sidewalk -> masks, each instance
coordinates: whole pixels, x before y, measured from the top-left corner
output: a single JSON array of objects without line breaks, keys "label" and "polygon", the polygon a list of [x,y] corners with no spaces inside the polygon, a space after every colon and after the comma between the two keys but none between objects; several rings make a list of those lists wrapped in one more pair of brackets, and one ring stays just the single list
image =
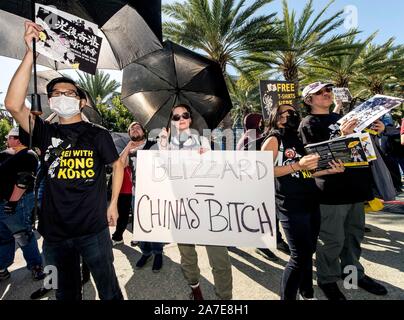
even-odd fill
[{"label": "sidewalk", "polygon": [[[367,233],[362,246],[363,252],[361,261],[365,268],[366,274],[382,282],[389,289],[389,294],[384,297],[377,297],[361,290],[343,290],[348,299],[357,300],[380,299],[395,299],[404,300],[404,206],[399,204],[387,204],[384,211],[366,214],[367,225],[372,231]],[[180,269],[180,257],[177,246],[173,244],[169,244],[164,247],[164,266],[160,273],[155,274],[151,270],[151,261],[141,270],[135,270],[135,264],[141,255],[138,247],[133,248],[129,246],[131,233],[125,232],[125,245],[120,245],[114,248],[115,265],[120,284],[125,298],[138,300],[149,299],[155,300],[178,299],[188,299],[189,291]],[[254,252],[253,248],[237,248],[231,250],[230,254],[233,267],[234,300],[279,300],[279,293],[281,274],[289,257],[278,251],[279,262],[270,262]],[[5,281],[0,282],[0,299],[9,300],[29,299],[30,294],[41,287],[41,283],[32,281],[30,273],[25,267],[25,263],[20,249],[17,249],[15,262],[9,269],[12,277]],[[197,247],[202,277],[201,284],[205,299],[216,299],[214,292],[212,276],[204,247]],[[84,299],[96,299],[96,291],[93,283],[87,283],[84,288]],[[316,294],[320,299],[324,299],[323,293],[315,286]],[[54,295],[51,293],[43,299],[54,299]],[[403,194],[399,200],[404,200]]]}]

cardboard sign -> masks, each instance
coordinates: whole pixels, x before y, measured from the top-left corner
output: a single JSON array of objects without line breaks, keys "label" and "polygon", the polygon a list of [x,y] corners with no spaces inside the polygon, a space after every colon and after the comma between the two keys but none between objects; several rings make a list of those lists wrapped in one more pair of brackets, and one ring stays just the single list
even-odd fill
[{"label": "cardboard sign", "polygon": [[354,128],[355,132],[360,132],[362,131],[375,121],[380,118],[385,114],[389,112],[393,109],[401,105],[404,101],[404,99],[381,95],[375,95],[375,96],[361,104],[353,110],[338,121],[339,125],[343,122],[354,118],[358,120],[358,125]]},{"label": "cardboard sign", "polygon": [[248,247],[276,247],[276,232],[273,157],[272,152],[218,151],[207,152],[201,155],[196,151],[138,151],[134,216],[134,240],[143,241]]},{"label": "cardboard sign", "polygon": [[95,74],[101,48],[102,38],[98,36],[98,26],[95,24],[59,10],[53,7],[36,4],[35,22],[43,27],[44,31],[40,33],[40,40],[37,44],[37,51],[46,56],[59,62],[69,65],[74,69],[78,69],[91,74]]},{"label": "cardboard sign", "polygon": [[283,81],[261,80],[260,83],[260,88],[261,104],[263,117],[266,121],[269,117],[269,114],[273,106],[277,105],[288,104],[298,107],[298,91],[297,84],[292,82]]}]

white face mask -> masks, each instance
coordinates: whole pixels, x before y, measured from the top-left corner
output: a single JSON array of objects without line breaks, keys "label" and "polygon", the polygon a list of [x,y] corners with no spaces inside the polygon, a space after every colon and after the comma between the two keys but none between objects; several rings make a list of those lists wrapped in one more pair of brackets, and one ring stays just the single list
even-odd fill
[{"label": "white face mask", "polygon": [[54,112],[60,117],[65,118],[70,118],[80,113],[80,100],[77,99],[72,97],[67,97],[63,95],[59,96],[61,97],[54,97],[50,98],[50,109]]}]

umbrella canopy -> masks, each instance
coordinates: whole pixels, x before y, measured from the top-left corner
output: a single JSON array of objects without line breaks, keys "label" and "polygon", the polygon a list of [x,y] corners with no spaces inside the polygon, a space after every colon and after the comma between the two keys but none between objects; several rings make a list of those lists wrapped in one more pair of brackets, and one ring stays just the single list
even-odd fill
[{"label": "umbrella canopy", "polygon": [[[47,93],[46,86],[50,80],[63,76],[62,74],[56,71],[52,70],[44,71],[37,72],[38,94],[40,95],[43,114],[40,116],[46,120],[52,113],[49,106]],[[102,124],[102,118],[100,114],[90,96],[86,91],[82,89],[85,93],[87,98],[87,105],[84,107],[82,112],[89,121],[98,124]],[[28,89],[28,94],[33,94],[34,90],[33,78],[31,78]]]},{"label": "umbrella canopy", "polygon": [[127,145],[129,143],[130,139],[128,135],[128,133],[123,133],[111,132],[111,135],[116,148],[118,153],[120,154]]},{"label": "umbrella canopy", "polygon": [[[34,2],[50,6],[54,6],[58,9],[95,23],[101,28],[100,36],[103,38],[100,55],[97,67],[100,68],[120,70],[133,61],[148,53],[162,48],[160,41],[136,9],[137,5],[143,14],[148,15],[146,19],[152,22],[157,34],[161,35],[161,26],[154,20],[161,20],[161,0],[147,0],[147,3],[151,2],[151,8],[146,8],[146,0],[129,1],[115,0],[98,1],[94,0],[38,0]],[[0,55],[18,59],[22,59],[26,50],[22,37],[24,33],[24,21],[32,18],[31,11],[31,0],[0,0]],[[71,67],[39,55],[37,62],[39,64],[57,70]],[[150,10],[160,10],[156,12]]]},{"label": "umbrella canopy", "polygon": [[213,61],[174,43],[168,41],[164,43],[164,48],[151,53],[141,58],[124,68],[122,84],[122,102],[147,129],[167,127],[169,122],[169,115],[173,106],[182,103],[188,104],[194,110],[194,116],[192,127],[200,131],[205,128],[214,129],[232,108],[232,104],[220,66]]}]

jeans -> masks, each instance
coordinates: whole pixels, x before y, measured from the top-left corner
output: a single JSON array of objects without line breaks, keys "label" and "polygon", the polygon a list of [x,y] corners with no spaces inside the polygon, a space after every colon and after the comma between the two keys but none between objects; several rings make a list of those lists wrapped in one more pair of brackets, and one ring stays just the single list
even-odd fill
[{"label": "jeans", "polygon": [[139,245],[143,255],[148,256],[152,254],[156,255],[157,254],[162,254],[164,245],[163,243],[155,242],[140,242]]},{"label": "jeans", "polygon": [[81,286],[80,255],[88,267],[93,277],[101,300],[122,300],[123,298],[116,276],[113,261],[112,242],[110,238],[109,229],[105,228],[104,230],[98,233],[65,240],[58,242],[50,242],[44,239],[43,249],[46,263],[57,267],[58,281],[58,288],[56,291],[56,296],[57,300],[82,300]]},{"label": "jeans", "polygon": [[27,267],[30,271],[35,266],[42,266],[42,258],[38,248],[37,240],[32,230],[32,212],[34,205],[34,195],[32,191],[23,195],[19,201],[14,215],[9,215],[4,213],[4,201],[0,201],[0,269],[6,269],[13,263],[15,255],[15,241],[13,234],[20,231],[25,231],[28,237],[28,243],[20,248],[27,263]]},{"label": "jeans", "polygon": [[320,211],[315,209],[311,212],[299,212],[287,213],[278,211],[279,220],[282,225],[291,252],[289,260],[284,270],[281,282],[281,300],[296,300],[298,290],[305,295],[313,295],[313,270],[312,257],[316,249],[316,245],[319,233],[320,225]]}]

